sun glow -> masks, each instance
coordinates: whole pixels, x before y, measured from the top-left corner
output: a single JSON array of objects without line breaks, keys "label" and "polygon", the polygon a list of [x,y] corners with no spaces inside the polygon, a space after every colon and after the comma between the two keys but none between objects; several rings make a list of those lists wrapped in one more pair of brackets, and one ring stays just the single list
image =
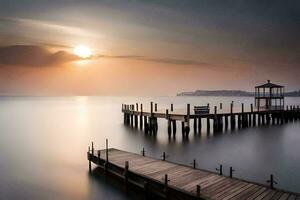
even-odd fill
[{"label": "sun glow", "polygon": [[81,58],[88,58],[92,56],[92,52],[91,49],[86,46],[80,45],[81,46],[76,46],[73,51],[75,55],[79,56]]}]

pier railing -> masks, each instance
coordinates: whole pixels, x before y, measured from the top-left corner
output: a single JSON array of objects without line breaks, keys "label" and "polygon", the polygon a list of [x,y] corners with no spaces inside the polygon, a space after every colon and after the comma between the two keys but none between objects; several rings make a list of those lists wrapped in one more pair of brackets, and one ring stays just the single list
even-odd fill
[{"label": "pier railing", "polygon": [[219,106],[213,106],[212,110],[209,104],[202,106],[196,106],[192,111],[190,104],[186,104],[186,108],[174,109],[174,105],[172,104],[167,108],[160,108],[158,111],[158,104],[151,102],[149,108],[147,109],[141,104],[122,104],[122,111],[124,115],[124,124],[142,130],[147,134],[156,134],[158,130],[158,119],[165,119],[167,122],[167,131],[169,136],[176,135],[177,127],[177,122],[181,123],[182,129],[182,135],[185,137],[189,136],[191,120],[193,121],[193,125],[194,133],[201,133],[202,125],[206,123],[206,133],[214,132],[218,132],[243,128],[247,128],[255,126],[268,125],[274,125],[287,123],[289,121],[299,120],[300,116],[300,110],[299,105],[292,105],[284,107],[282,106],[274,106],[268,109],[261,107],[255,107],[251,104],[245,107],[243,103],[238,107],[231,103],[229,108],[225,108],[221,102]]}]

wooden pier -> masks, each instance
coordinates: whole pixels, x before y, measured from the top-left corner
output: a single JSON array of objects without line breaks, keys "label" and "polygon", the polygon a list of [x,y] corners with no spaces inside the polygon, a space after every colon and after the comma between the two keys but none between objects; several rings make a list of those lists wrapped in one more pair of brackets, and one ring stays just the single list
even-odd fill
[{"label": "wooden pier", "polygon": [[300,200],[299,194],[288,192],[274,188],[275,181],[272,174],[268,182],[268,186],[246,181],[232,177],[234,170],[230,166],[229,176],[225,176],[223,167],[221,166],[217,169],[218,173],[211,172],[204,170],[196,169],[195,159],[191,166],[187,166],[166,161],[165,152],[162,159],[156,159],[151,157],[145,156],[145,150],[140,154],[131,153],[115,149],[108,149],[95,151],[92,144],[92,148],[88,150],[87,155],[89,163],[89,169],[91,172],[91,162],[103,169],[104,174],[115,176],[122,180],[125,186],[132,185],[139,187],[144,191],[145,195],[150,194],[154,194],[161,198],[182,200],[191,199],[239,200],[241,199],[246,200],[266,200],[270,199],[283,200]]},{"label": "wooden pier", "polygon": [[158,105],[151,102],[150,104],[150,108],[146,109],[143,108],[143,104],[122,104],[122,111],[124,115],[124,124],[142,130],[147,134],[156,134],[158,130],[158,118],[165,119],[167,122],[167,132],[169,137],[173,134],[175,137],[177,130],[177,122],[181,122],[181,131],[183,136],[186,137],[189,135],[191,127],[191,121],[193,121],[193,127],[194,133],[201,133],[204,122],[206,125],[206,133],[215,132],[213,133],[225,131],[229,129],[233,130],[236,129],[245,128],[264,125],[269,125],[282,124],[300,119],[300,110],[299,106],[274,107],[269,109],[257,108],[251,104],[246,108],[243,103],[238,109],[233,107],[233,103],[230,104],[229,109],[223,108],[224,106],[221,102],[219,107],[215,106],[211,109],[208,103],[208,112],[204,113],[195,113],[195,109],[191,109],[190,103],[186,105],[186,109],[174,109],[174,105],[172,103],[169,108],[162,109],[158,109]]}]

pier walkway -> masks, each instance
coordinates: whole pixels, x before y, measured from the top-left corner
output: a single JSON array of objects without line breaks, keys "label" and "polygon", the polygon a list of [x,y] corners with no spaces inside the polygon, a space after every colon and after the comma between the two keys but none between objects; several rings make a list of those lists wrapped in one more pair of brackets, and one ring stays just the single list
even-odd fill
[{"label": "pier walkway", "polygon": [[150,102],[150,109],[143,109],[143,104],[122,104],[122,111],[124,115],[124,124],[142,130],[147,134],[156,134],[158,130],[158,119],[165,119],[167,122],[167,132],[169,136],[176,136],[177,126],[177,121],[181,122],[181,131],[183,136],[187,137],[190,131],[191,121],[193,121],[193,127],[194,133],[201,133],[202,127],[206,127],[206,132],[219,132],[230,129],[233,130],[237,128],[247,128],[253,126],[282,124],[300,119],[300,110],[299,106],[275,107],[269,109],[257,108],[250,104],[250,106],[245,107],[243,103],[239,108],[233,107],[233,103],[231,103],[229,109],[224,108],[221,103],[219,107],[215,106],[211,110],[209,104],[206,106],[207,110],[203,112],[195,112],[196,105],[192,110],[190,104],[187,104],[186,109],[175,109],[172,103],[169,108],[159,109],[156,103]]},{"label": "pier walkway", "polygon": [[165,156],[161,159],[157,159],[145,156],[144,150],[141,155],[124,151],[113,149],[95,151],[92,145],[91,151],[89,150],[87,154],[89,162],[89,167],[91,171],[91,162],[102,168],[105,173],[112,174],[123,180],[125,185],[132,184],[144,190],[145,194],[151,193],[167,199],[197,199],[228,200],[263,200],[273,199],[276,200],[300,200],[299,194],[292,193],[274,188],[275,181],[273,180],[273,176],[270,177],[269,186],[262,185],[235,178],[232,178],[232,170],[229,176],[224,177],[222,167],[219,168],[219,173],[210,172],[205,170],[196,169],[194,165],[190,167],[170,162],[165,160]]}]

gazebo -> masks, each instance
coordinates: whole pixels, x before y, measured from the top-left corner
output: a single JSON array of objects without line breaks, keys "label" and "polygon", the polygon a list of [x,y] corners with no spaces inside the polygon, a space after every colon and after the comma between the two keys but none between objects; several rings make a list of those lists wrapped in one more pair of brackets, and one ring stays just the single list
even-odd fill
[{"label": "gazebo", "polygon": [[258,109],[263,108],[268,109],[266,110],[277,109],[283,109],[284,107],[284,86],[278,85],[270,82],[270,80],[268,80],[266,84],[263,84],[255,87],[255,105]]}]

